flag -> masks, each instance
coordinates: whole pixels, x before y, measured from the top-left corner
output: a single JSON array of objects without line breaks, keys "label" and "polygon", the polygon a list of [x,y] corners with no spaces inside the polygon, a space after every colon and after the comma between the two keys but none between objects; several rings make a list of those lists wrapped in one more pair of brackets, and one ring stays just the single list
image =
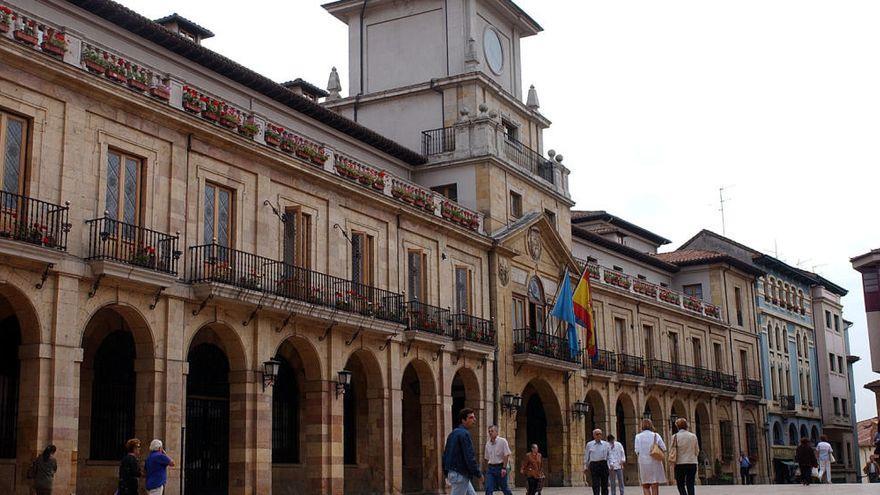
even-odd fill
[{"label": "flag", "polygon": [[576,325],[577,321],[573,301],[573,296],[568,269],[566,268],[561,285],[558,291],[555,304],[550,314],[560,321],[567,323],[567,336],[570,354],[573,357],[578,355],[579,347]]},{"label": "flag", "polygon": [[592,309],[591,293],[588,267],[585,266],[573,295],[573,306],[577,324],[585,328],[585,341],[587,352],[591,359],[597,359],[597,354],[596,339]]}]

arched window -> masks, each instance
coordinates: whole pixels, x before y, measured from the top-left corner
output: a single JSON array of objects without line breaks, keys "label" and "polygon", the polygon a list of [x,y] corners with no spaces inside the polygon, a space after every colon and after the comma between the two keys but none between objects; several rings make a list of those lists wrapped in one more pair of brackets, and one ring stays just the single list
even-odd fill
[{"label": "arched window", "polygon": [[105,337],[95,355],[94,362],[91,403],[90,456],[91,460],[120,460],[124,454],[124,443],[134,435],[136,375],[134,370],[135,352],[134,341],[130,332],[123,330],[116,330]]},{"label": "arched window", "polygon": [[773,427],[773,445],[783,445],[784,443],[782,436],[782,430],[779,422],[774,422]]},{"label": "arched window", "polygon": [[794,424],[790,424],[789,429],[789,445],[797,445],[799,441],[797,428]]},{"label": "arched window", "polygon": [[816,426],[812,426],[810,437],[811,441],[815,444],[818,442],[819,432],[818,433],[818,428]]},{"label": "arched window", "polygon": [[809,437],[807,427],[806,425],[801,425],[800,430],[800,437],[803,438],[807,438]]},{"label": "arched window", "polygon": [[9,317],[0,322],[0,458],[11,459],[16,458],[16,444],[18,396],[20,369],[18,353],[20,342],[20,333],[18,321],[15,317]]},{"label": "arched window", "polygon": [[272,463],[287,463],[294,464],[300,462],[300,443],[299,439],[300,425],[300,392],[296,374],[288,361],[280,356],[275,356],[281,363],[273,389],[272,456]]}]

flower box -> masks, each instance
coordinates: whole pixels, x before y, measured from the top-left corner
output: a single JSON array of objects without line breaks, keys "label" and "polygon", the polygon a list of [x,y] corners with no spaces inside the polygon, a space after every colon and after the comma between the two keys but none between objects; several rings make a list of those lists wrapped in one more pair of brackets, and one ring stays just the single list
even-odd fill
[{"label": "flower box", "polygon": [[285,138],[281,140],[280,147],[282,151],[289,152],[293,152],[295,149],[295,145],[293,141],[289,139]]},{"label": "flower box", "polygon": [[129,81],[127,77],[124,73],[117,71],[116,67],[111,67],[107,69],[106,76],[111,80],[117,83],[121,84],[125,84]]},{"label": "flower box", "polygon": [[245,123],[240,125],[238,129],[239,134],[248,138],[253,139],[255,135],[259,132],[260,128],[253,120],[249,119]]},{"label": "flower box", "polygon": [[170,100],[170,91],[167,87],[163,86],[152,86],[149,91],[150,95],[159,99],[166,101]]},{"label": "flower box", "polygon": [[147,84],[137,79],[133,78],[129,78],[127,83],[129,87],[136,90],[141,92],[145,92],[148,88]]},{"label": "flower box", "polygon": [[327,157],[322,154],[318,154],[320,155],[314,155],[310,157],[311,162],[316,165],[323,166],[326,161]]},{"label": "flower box", "polygon": [[27,32],[23,30],[15,30],[13,34],[15,40],[32,46],[36,45],[38,40],[36,36]]},{"label": "flower box", "polygon": [[44,41],[40,46],[42,51],[51,55],[62,59],[66,50],[64,46],[61,46]]},{"label": "flower box", "polygon": [[684,307],[692,311],[698,312],[702,312],[702,306],[701,302],[697,299],[692,297],[686,297],[684,300]]},{"label": "flower box", "polygon": [[297,157],[305,160],[309,160],[310,159],[310,155],[301,147],[297,146],[294,152]]},{"label": "flower box", "polygon": [[222,125],[227,128],[234,129],[238,128],[239,124],[238,120],[237,119],[233,119],[224,115],[220,120],[221,125]]},{"label": "flower box", "polygon": [[267,132],[264,136],[264,139],[267,145],[275,147],[279,146],[281,142],[279,137],[275,135],[273,135]]},{"label": "flower box", "polygon": [[188,101],[184,100],[183,103],[183,107],[185,110],[195,114],[199,114],[202,110],[200,106],[197,102]]},{"label": "flower box", "polygon": [[101,75],[105,74],[107,70],[105,66],[97,61],[88,59],[85,59],[84,62],[86,69],[93,73]]},{"label": "flower box", "polygon": [[205,119],[216,123],[219,119],[219,115],[215,112],[207,110],[202,110],[201,112],[201,116]]},{"label": "flower box", "polygon": [[0,20],[0,33],[6,33],[8,32],[10,28],[10,24],[6,20],[2,20],[1,22]]},{"label": "flower box", "polygon": [[671,304],[677,305],[681,302],[678,294],[672,291],[666,289],[660,288],[659,293],[659,298],[664,301]]},{"label": "flower box", "polygon": [[626,289],[630,289],[630,279],[626,276],[620,273],[606,269],[604,273],[604,282]]}]

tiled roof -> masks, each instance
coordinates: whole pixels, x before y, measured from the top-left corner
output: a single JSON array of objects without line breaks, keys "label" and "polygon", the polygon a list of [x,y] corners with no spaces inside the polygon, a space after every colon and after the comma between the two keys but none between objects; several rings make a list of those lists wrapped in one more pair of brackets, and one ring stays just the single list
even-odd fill
[{"label": "tiled roof", "polygon": [[614,215],[602,210],[589,211],[587,210],[573,210],[571,213],[571,219],[572,223],[583,223],[591,221],[601,221],[618,227],[624,230],[660,245],[669,244],[671,241],[650,231]]},{"label": "tiled roof", "polygon": [[678,271],[678,267],[674,264],[658,258],[654,254],[644,253],[631,247],[622,244],[604,237],[575,224],[571,224],[571,228],[572,236],[616,252],[620,254],[672,273]]},{"label": "tiled roof", "polygon": [[419,165],[428,162],[424,156],[378,133],[332,111],[306,97],[295,94],[280,84],[217,53],[174,33],[163,26],[112,0],[67,0],[69,3],[125,29],[192,62],[212,71],[290,108],[401,160],[411,165]]},{"label": "tiled roof", "polygon": [[153,21],[163,25],[171,21],[175,22],[191,33],[199,36],[203,39],[213,37],[214,33],[200,25],[175,13],[172,14]]},{"label": "tiled roof", "polygon": [[869,447],[873,446],[873,438],[877,430],[878,420],[878,416],[870,419],[859,421],[857,425],[858,443],[859,447]]},{"label": "tiled roof", "polygon": [[682,250],[655,254],[656,257],[667,262],[677,264],[689,264],[699,262],[722,261],[728,256],[716,251],[693,249]]},{"label": "tiled roof", "polygon": [[301,78],[296,78],[296,79],[282,83],[281,82],[282,86],[289,88],[299,87],[303,89],[303,92],[315,95],[320,98],[321,97],[325,97],[329,95],[328,92],[306,81]]}]

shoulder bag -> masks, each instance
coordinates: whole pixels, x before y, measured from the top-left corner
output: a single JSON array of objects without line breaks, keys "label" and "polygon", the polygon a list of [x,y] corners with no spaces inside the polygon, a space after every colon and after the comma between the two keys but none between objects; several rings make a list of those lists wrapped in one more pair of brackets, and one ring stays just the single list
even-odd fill
[{"label": "shoulder bag", "polygon": [[[677,434],[673,434],[673,442],[668,454],[668,462],[675,464],[677,460]],[[652,457],[653,455],[653,447],[652,449]]]},{"label": "shoulder bag", "polygon": [[659,436],[655,433],[654,437],[654,441],[650,451],[650,456],[654,459],[661,461],[665,460],[666,456],[664,451],[659,447],[657,440]]}]

